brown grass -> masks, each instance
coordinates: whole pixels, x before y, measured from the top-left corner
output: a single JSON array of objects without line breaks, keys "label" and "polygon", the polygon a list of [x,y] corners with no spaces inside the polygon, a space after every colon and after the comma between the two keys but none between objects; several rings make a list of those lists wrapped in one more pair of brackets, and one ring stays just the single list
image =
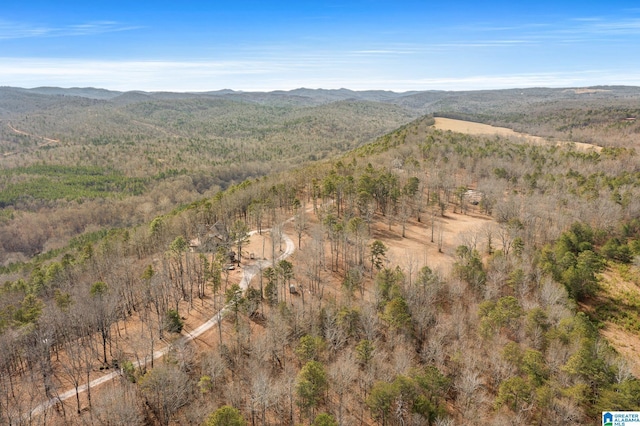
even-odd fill
[{"label": "brown grass", "polygon": [[[636,377],[640,377],[640,340],[638,333],[624,327],[624,326],[606,318],[598,318],[604,323],[604,327],[599,331],[607,340],[626,361],[631,371]],[[614,306],[618,306],[618,301],[625,301],[625,303],[631,303],[633,299],[640,298],[640,288],[629,277],[625,277],[615,268],[611,268],[602,273],[600,277],[601,293],[595,303],[602,304],[606,303]],[[588,306],[587,309],[592,312],[597,312],[597,306]],[[625,309],[623,306],[617,309]],[[628,313],[633,314],[630,310]]]},{"label": "brown grass", "polygon": [[521,138],[526,142],[541,145],[554,145],[558,146],[569,145],[574,145],[577,149],[585,151],[594,150],[599,153],[603,147],[587,143],[564,141],[552,141],[542,137],[530,135],[523,133],[516,132],[511,129],[501,127],[497,127],[485,124],[453,119],[436,117],[434,127],[439,130],[449,131],[475,135],[497,135],[505,137]]},{"label": "brown grass", "polygon": [[[390,232],[386,223],[377,222],[373,229],[373,234],[372,238],[381,240],[389,248],[387,256],[390,265],[397,265],[406,270],[411,262],[419,268],[426,265],[433,270],[437,270],[445,275],[449,273],[455,259],[455,250],[462,242],[460,236],[466,233],[480,233],[483,227],[491,222],[491,217],[475,214],[455,214],[448,211],[444,217],[437,217],[434,232],[434,241],[431,243],[431,228],[430,217],[423,218],[423,222],[418,222],[414,219],[408,222],[406,227],[405,238],[403,238],[400,224],[394,224]],[[442,251],[438,252],[438,231],[441,223],[443,227],[442,238]]]}]

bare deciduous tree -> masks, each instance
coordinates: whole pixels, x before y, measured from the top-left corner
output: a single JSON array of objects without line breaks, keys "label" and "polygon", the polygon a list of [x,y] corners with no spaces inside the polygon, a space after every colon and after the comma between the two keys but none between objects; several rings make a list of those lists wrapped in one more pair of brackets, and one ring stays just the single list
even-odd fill
[{"label": "bare deciduous tree", "polygon": [[192,384],[188,375],[177,368],[170,365],[161,365],[156,367],[148,372],[140,380],[140,390],[147,403],[155,416],[162,425],[168,426],[177,410],[189,402],[192,395]]},{"label": "bare deciduous tree", "polygon": [[129,383],[125,381],[118,382],[114,381],[107,385],[105,389],[101,391],[100,398],[95,401],[93,411],[98,424],[106,426],[133,425],[138,425],[143,423],[144,419],[143,412],[137,391],[135,385]]}]

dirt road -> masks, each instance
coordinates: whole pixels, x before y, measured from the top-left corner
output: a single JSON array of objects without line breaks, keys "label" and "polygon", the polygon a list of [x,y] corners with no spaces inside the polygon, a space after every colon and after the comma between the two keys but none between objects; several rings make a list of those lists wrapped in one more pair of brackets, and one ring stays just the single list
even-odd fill
[{"label": "dirt road", "polygon": [[[38,415],[47,409],[59,403],[76,396],[76,392],[79,393],[85,392],[88,388],[93,388],[112,380],[121,375],[121,371],[114,371],[83,385],[79,386],[77,392],[75,388],[70,389],[47,401],[42,403],[31,410],[29,418]],[[190,332],[188,332],[175,342],[174,345],[189,342],[197,338],[218,324],[229,311],[229,307],[226,306],[211,318]],[[243,275],[239,285],[243,291],[247,289],[253,277],[260,272],[261,269],[271,264],[273,260],[258,260],[250,264],[246,264],[243,269]],[[285,249],[276,260],[276,262],[287,258],[295,252],[295,245],[292,239],[287,235],[283,233],[282,237],[285,244]],[[167,354],[171,345],[167,346],[154,352],[153,359],[157,359]],[[151,360],[147,357],[132,364],[137,368]],[[251,235],[257,232],[252,230]]]}]

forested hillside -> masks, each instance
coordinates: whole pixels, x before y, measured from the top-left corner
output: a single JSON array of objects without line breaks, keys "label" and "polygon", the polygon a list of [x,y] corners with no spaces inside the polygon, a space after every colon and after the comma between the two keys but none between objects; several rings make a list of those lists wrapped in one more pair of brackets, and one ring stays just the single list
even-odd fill
[{"label": "forested hillside", "polygon": [[0,97],[0,109],[5,117],[0,124],[0,263],[7,264],[59,248],[78,235],[88,232],[140,224],[181,204],[186,204],[249,178],[254,178],[348,151],[408,121],[415,115],[397,106],[358,100],[339,100],[331,103],[305,100],[293,95],[275,95],[267,102],[243,100],[241,94],[230,99],[223,95],[116,93],[85,89],[69,90],[46,88],[30,91],[4,88]]},{"label": "forested hillside", "polygon": [[[88,234],[18,269],[7,268],[0,296],[0,417],[2,423],[69,424],[445,425],[462,424],[594,424],[602,410],[640,410],[640,365],[636,354],[604,336],[618,335],[627,345],[638,340],[640,227],[640,176],[633,141],[595,151],[555,145],[532,145],[523,140],[435,131],[431,117],[420,118],[368,144],[325,141],[328,134],[348,135],[346,112],[390,125],[380,104],[345,101],[292,111],[243,105],[228,119],[203,118],[225,114],[213,101],[197,101],[126,103],[127,127],[143,121],[150,132],[172,132],[163,141],[207,138],[210,132],[230,141],[246,128],[268,140],[274,120],[303,139],[346,144],[331,151],[361,145],[343,155],[265,177],[252,177],[176,209],[166,200],[166,212],[141,225]],[[5,176],[5,185],[28,185],[40,172],[56,192],[76,185],[127,199],[183,175],[150,178],[121,168],[118,161],[73,168],[70,164],[17,163]],[[164,145],[132,139],[130,147],[145,146],[151,159],[188,155],[182,144]],[[59,148],[101,158],[100,144],[77,146],[69,138]],[[3,191],[7,225],[22,217],[9,191]],[[87,391],[79,387],[113,371],[117,378]],[[201,333],[197,327],[225,307],[224,319]],[[20,158],[26,161],[28,152],[49,153],[26,140]],[[80,205],[97,203],[107,199],[89,191]],[[42,195],[39,210],[52,202]],[[306,111],[326,111],[310,119]],[[63,141],[62,132],[45,136]],[[152,354],[163,347],[165,352],[155,360]],[[86,126],[87,139],[96,126]],[[607,116],[606,106],[596,114]]]},{"label": "forested hillside", "polygon": [[[490,92],[480,99],[472,101],[462,96],[458,99],[448,99],[441,102],[433,112],[444,117],[475,121],[513,129],[520,132],[560,140],[591,143],[601,146],[624,147],[637,149],[640,145],[640,123],[636,120],[640,111],[638,107],[638,89],[631,87],[605,87],[585,89],[566,89],[561,92],[566,95],[562,99],[558,97],[558,92],[550,89],[531,89],[520,91],[514,91],[512,99],[501,98]],[[530,99],[529,92],[538,90],[546,95]]]}]

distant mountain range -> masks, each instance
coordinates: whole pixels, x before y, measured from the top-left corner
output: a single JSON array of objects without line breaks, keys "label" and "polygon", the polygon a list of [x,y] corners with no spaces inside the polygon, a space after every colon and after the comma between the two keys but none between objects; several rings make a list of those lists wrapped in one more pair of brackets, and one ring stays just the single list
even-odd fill
[{"label": "distant mountain range", "polygon": [[79,105],[97,101],[122,105],[144,102],[195,99],[199,98],[218,99],[272,106],[315,106],[344,101],[361,101],[391,104],[403,107],[415,115],[427,114],[442,111],[450,111],[470,113],[495,110],[519,109],[527,105],[546,103],[564,100],[571,101],[615,100],[634,99],[640,98],[640,87],[624,86],[597,86],[585,88],[539,88],[469,91],[427,91],[397,92],[372,90],[368,91],[313,89],[302,88],[289,91],[257,92],[248,92],[229,90],[189,93],[131,91],[125,92],[94,88],[74,88],[40,87],[30,89],[9,87],[0,87],[0,116],[15,113],[22,113],[67,103]]}]

